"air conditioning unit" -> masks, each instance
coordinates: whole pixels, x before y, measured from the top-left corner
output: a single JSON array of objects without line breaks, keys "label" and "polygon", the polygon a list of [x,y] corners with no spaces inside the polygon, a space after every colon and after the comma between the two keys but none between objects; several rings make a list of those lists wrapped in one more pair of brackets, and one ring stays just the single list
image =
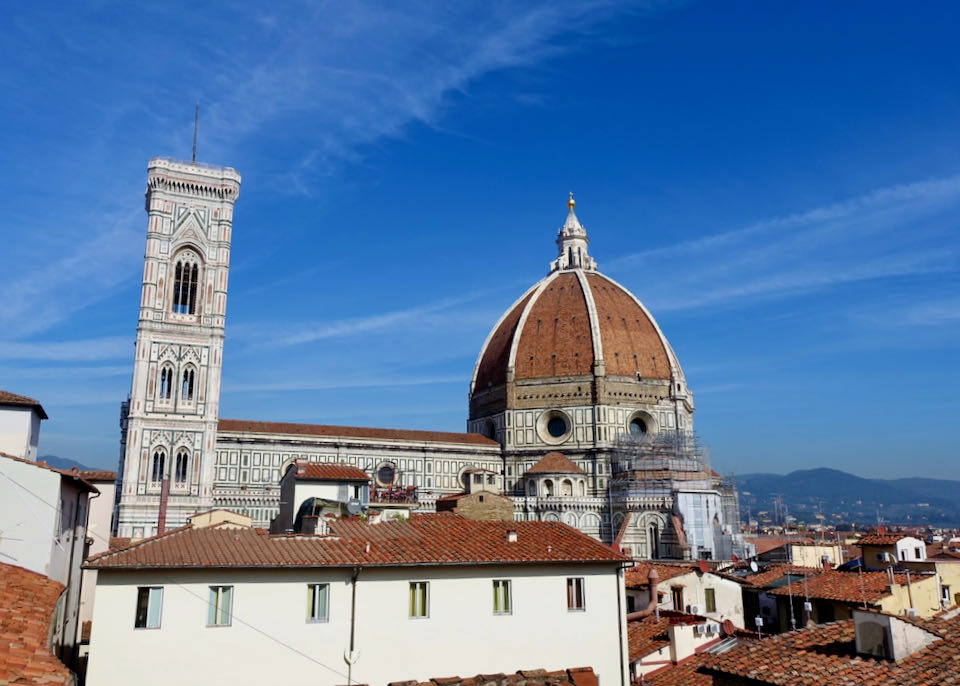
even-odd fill
[{"label": "air conditioning unit", "polygon": [[699,635],[703,635],[707,633],[707,625],[701,624],[697,624],[699,625],[695,625],[695,634]]},{"label": "air conditioning unit", "polygon": [[716,623],[711,623],[707,625],[707,629],[708,633],[715,634],[720,634],[720,625]]},{"label": "air conditioning unit", "polygon": [[911,607],[906,609],[905,615],[908,617],[918,617],[917,610],[914,608]]},{"label": "air conditioning unit", "polygon": [[812,612],[813,606],[812,608],[812,603],[808,601],[806,601],[803,606],[804,610],[809,613]]},{"label": "air conditioning unit", "polygon": [[688,605],[687,608],[687,612],[690,614],[699,614],[700,612],[700,606],[698,605]]}]

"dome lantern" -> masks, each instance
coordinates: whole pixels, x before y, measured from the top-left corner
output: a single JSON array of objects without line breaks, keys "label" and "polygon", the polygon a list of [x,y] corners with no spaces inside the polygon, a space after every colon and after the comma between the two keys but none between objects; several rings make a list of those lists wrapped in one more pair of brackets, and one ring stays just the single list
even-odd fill
[{"label": "dome lantern", "polygon": [[581,269],[587,271],[597,271],[596,261],[588,255],[587,248],[588,240],[586,231],[579,221],[574,211],[575,201],[571,191],[567,202],[568,212],[564,225],[559,229],[556,241],[558,248],[558,258],[551,263],[549,272],[571,269]]}]

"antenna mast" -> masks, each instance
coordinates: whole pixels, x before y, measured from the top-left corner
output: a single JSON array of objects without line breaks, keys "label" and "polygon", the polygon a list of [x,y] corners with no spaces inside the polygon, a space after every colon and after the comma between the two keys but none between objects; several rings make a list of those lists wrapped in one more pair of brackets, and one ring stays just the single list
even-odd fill
[{"label": "antenna mast", "polygon": [[199,105],[199,101],[195,105],[195,115],[193,135],[192,156],[192,163],[196,165],[197,153],[197,131],[198,127]]}]

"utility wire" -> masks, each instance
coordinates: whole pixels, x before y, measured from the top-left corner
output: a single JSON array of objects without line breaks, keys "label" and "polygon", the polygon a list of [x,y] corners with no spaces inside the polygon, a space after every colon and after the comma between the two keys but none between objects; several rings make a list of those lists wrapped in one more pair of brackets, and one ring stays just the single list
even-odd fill
[{"label": "utility wire", "polygon": [[[343,678],[348,678],[348,675],[320,661],[268,632],[245,620],[233,613],[231,601],[231,620],[243,625],[282,646]],[[162,572],[156,572],[157,576],[166,580],[171,584],[178,587],[199,600],[209,608],[211,603],[187,587]],[[13,484],[29,493],[42,503],[59,513],[59,507],[51,503],[8,476],[4,471],[0,469],[0,474]],[[109,549],[110,544],[109,540],[98,533],[85,528],[88,533],[106,543]],[[31,513],[40,522],[39,518],[31,509]],[[23,500],[22,494],[17,494]]]}]

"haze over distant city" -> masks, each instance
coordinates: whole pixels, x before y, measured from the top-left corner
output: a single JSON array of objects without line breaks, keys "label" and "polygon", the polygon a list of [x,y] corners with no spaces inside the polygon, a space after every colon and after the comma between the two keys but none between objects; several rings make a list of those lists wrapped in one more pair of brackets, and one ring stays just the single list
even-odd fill
[{"label": "haze over distant city", "polygon": [[719,472],[779,472],[825,466],[873,477],[922,476],[960,478],[955,426],[960,346],[960,98],[955,30],[960,10],[952,3],[770,4],[556,2],[545,3],[293,4],[277,10],[261,3],[131,7],[117,3],[12,7],[0,32],[0,87],[0,140],[6,296],[0,304],[0,388],[39,399],[50,416],[41,433],[39,451],[115,469],[119,448],[118,407],[129,391],[146,226],[143,198],[147,159],[156,155],[190,158],[194,102],[200,103],[198,160],[235,167],[244,177],[235,213],[220,417],[463,431],[470,377],[481,344],[504,310],[546,271],[571,190],[600,269],[634,292],[652,312],[677,353],[696,403],[695,425]]}]

